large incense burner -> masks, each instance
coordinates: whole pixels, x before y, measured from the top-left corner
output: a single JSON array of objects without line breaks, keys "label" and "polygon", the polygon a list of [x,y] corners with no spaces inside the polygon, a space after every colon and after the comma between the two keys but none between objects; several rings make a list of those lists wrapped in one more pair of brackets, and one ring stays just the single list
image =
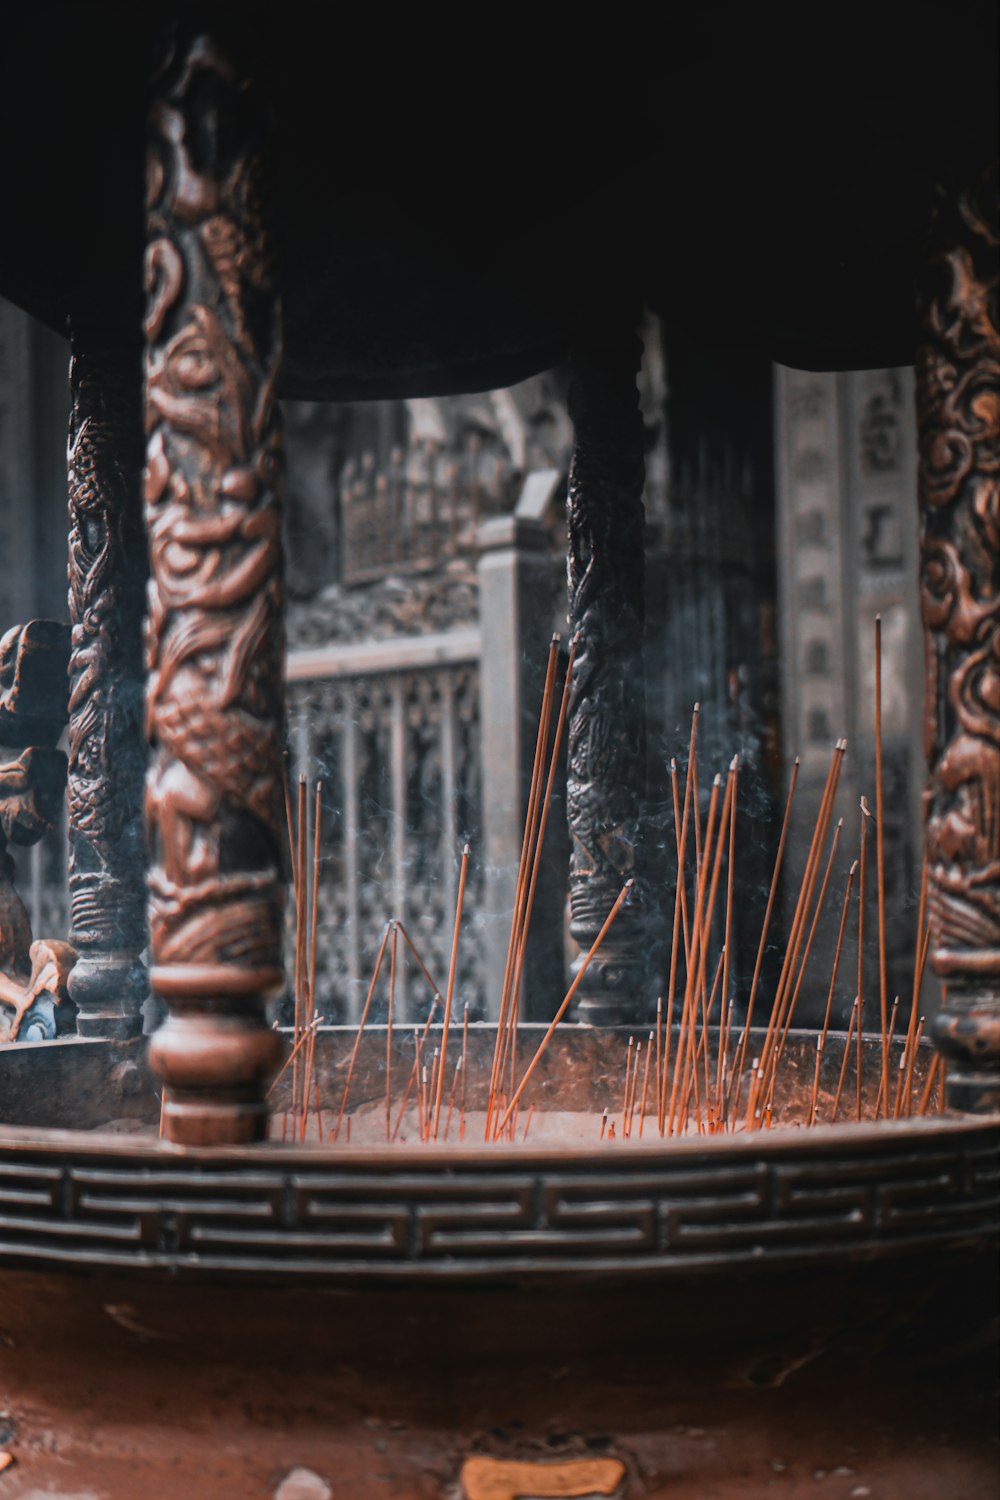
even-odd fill
[{"label": "large incense burner", "polygon": [[[70,338],[68,768],[72,950],[21,954],[11,984],[77,1020],[75,1034],[0,1046],[0,1496],[461,1496],[463,1500],[588,1496],[988,1496],[996,1482],[987,1388],[994,1312],[1000,1070],[998,365],[994,13],[986,7],[838,20],[808,68],[780,66],[774,18],[710,4],[675,18],[641,122],[634,39],[612,23],[597,47],[491,49],[459,76],[431,77],[398,33],[378,77],[313,45],[305,9],[192,5],[82,7],[45,1],[11,21],[0,121],[13,142],[0,291]],[[743,338],[802,369],[916,364],[926,695],[926,960],[946,988],[932,1037],[888,1018],[884,974],[845,1033],[796,1029],[793,973],[730,1033],[728,967],[713,1020],[712,903],[723,910],[735,766],[717,778],[689,911],[674,897],[673,957],[687,968],[672,1011],[655,1013],[670,952],[658,875],[644,846],[643,460],[634,324],[644,299],[672,326]],[[556,732],[565,734],[572,936],[581,954],[557,1026],[518,1025],[517,942],[498,1018],[460,1025],[453,970],[416,1040],[401,1028],[327,1026],[309,973],[305,815],[296,840],[283,774],[282,396],[330,400],[488,389],[513,382],[567,360],[576,447],[568,485],[568,665]],[[468,192],[457,223],[415,182],[389,228],[370,190],[386,166],[373,118],[396,140],[448,141],[451,180],[475,183],[482,158],[531,161],[538,135],[565,141],[561,192],[524,182],[520,216],[506,218]],[[275,1028],[288,883],[299,925],[295,1026]],[[667,227],[636,224],[636,184],[667,173],[682,216]],[[869,154],[862,129],[891,99],[906,126]],[[842,742],[837,743],[807,878],[818,881]],[[684,889],[687,792],[677,798],[677,889]],[[150,1040],[140,1034],[149,990],[168,1014]],[[524,785],[527,827],[546,814]],[[791,933],[805,938],[812,886]],[[514,904],[531,905],[527,863]]]}]

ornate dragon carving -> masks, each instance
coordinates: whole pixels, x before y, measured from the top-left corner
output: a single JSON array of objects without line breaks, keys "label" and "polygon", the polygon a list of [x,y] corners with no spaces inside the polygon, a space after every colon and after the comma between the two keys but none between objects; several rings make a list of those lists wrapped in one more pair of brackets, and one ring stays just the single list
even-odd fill
[{"label": "ornate dragon carving", "polygon": [[281,326],[271,251],[262,212],[265,121],[260,99],[215,41],[200,37],[177,48],[158,81],[148,171],[146,413],[147,455],[145,508],[151,565],[147,627],[147,730],[152,752],[145,797],[152,861],[149,882],[153,988],[170,1003],[170,1017],[153,1041],[151,1060],[166,1082],[165,1129],[172,1139],[191,1142],[250,1139],[262,1134],[266,1113],[260,1093],[280,1045],[263,1021],[264,997],[281,985],[282,885],[283,595],[281,541],[282,431],[274,393],[281,352]]},{"label": "ornate dragon carving", "polygon": [[644,622],[643,501],[644,466],[643,431],[636,380],[641,354],[640,340],[628,334],[578,354],[573,362],[568,404],[576,435],[568,487],[568,533],[569,631],[578,638],[569,701],[567,809],[570,837],[571,935],[585,952],[590,947],[627,878],[639,876],[634,893],[586,974],[579,1015],[593,1021],[624,1021],[647,1010],[650,957],[644,935],[649,907],[640,873],[646,774],[645,693],[642,643]]},{"label": "ornate dragon carving", "polygon": [[936,1027],[937,1040],[950,1060],[949,1101],[959,1109],[1000,1108],[1000,320],[998,314],[997,182],[994,172],[978,191],[949,199],[937,218],[935,247],[923,292],[921,338],[916,362],[922,569],[921,591],[926,647],[925,750],[931,772],[925,798],[932,964],[948,990]]},{"label": "ornate dragon carving", "polygon": [[142,720],[142,625],[147,568],[141,509],[142,426],[141,371],[138,355],[97,346],[74,330],[70,378],[72,399],[68,454],[69,536],[69,608],[72,632],[70,667],[68,813],[72,940],[80,955],[71,983],[81,1034],[125,1037],[139,1033],[146,978],[141,956],[146,941],[142,794],[146,757]]}]

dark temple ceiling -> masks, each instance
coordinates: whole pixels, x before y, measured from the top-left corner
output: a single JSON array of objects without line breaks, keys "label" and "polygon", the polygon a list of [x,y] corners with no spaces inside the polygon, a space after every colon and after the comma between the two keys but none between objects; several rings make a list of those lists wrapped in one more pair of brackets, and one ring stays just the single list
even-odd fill
[{"label": "dark temple ceiling", "polygon": [[5,9],[0,67],[0,124],[5,164],[0,249],[0,292],[63,332],[69,315],[117,339],[137,337],[141,308],[143,122],[153,56],[174,15],[219,17],[252,55],[274,104],[275,226],[285,292],[287,353],[284,395],[333,399],[443,393],[507,384],[554,363],[619,305],[646,301],[673,328],[710,346],[748,346],[793,366],[833,369],[904,364],[912,360],[914,280],[936,194],[974,180],[997,150],[996,5],[971,3],[858,6],[660,6],[655,22],[602,11],[600,27],[571,10],[552,41],[513,11],[394,13],[373,8],[346,22],[346,8],[305,5],[171,6],[41,1]]}]

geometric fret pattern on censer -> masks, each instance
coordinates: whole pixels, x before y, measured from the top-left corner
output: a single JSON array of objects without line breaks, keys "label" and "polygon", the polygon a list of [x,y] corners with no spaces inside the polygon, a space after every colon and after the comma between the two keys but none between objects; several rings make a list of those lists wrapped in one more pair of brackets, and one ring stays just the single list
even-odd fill
[{"label": "geometric fret pattern on censer", "polygon": [[618,1160],[600,1169],[570,1152],[557,1162],[522,1151],[509,1164],[455,1155],[446,1173],[432,1169],[420,1152],[394,1152],[391,1170],[373,1156],[329,1165],[329,1156],[302,1151],[293,1167],[278,1164],[266,1148],[203,1153],[196,1166],[131,1143],[127,1157],[71,1146],[51,1155],[30,1144],[7,1147],[0,1162],[0,1263],[166,1272],[336,1280],[473,1279],[520,1272],[536,1276],[616,1269],[664,1274],[791,1265],[902,1253],[997,1235],[999,1127],[938,1122],[916,1134],[843,1132],[837,1142],[806,1150],[803,1138],[778,1147],[772,1136],[764,1159],[752,1148],[676,1149],[669,1158]]},{"label": "geometric fret pattern on censer", "polygon": [[[463,929],[471,939],[460,946],[455,995],[459,1010],[467,1001],[471,1020],[483,1014],[482,944],[474,939],[482,900],[479,663],[473,661],[434,667],[288,684],[288,716],[292,791],[300,772],[324,781],[321,868],[317,932],[317,1009],[330,1023],[358,1020],[385,925],[391,917],[401,918],[439,987],[447,981],[461,848],[467,840],[473,848],[463,902]],[[430,991],[411,965],[396,979],[395,1014],[400,1022],[425,1016]],[[287,955],[294,954],[294,911],[289,911]],[[385,997],[376,997],[371,1017],[378,1020]]]}]

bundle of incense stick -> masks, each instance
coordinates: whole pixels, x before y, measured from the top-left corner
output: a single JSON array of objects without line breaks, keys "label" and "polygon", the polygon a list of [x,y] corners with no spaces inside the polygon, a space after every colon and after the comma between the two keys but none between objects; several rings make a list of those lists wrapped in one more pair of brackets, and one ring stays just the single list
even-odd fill
[{"label": "bundle of incense stick", "polygon": [[286,756],[284,791],[292,875],[292,893],[295,915],[294,1005],[293,1045],[283,1067],[271,1085],[270,1094],[288,1069],[292,1068],[292,1104],[283,1116],[282,1139],[305,1140],[311,1098],[319,1137],[322,1141],[322,1114],[315,1060],[316,1033],[325,1018],[316,1014],[316,980],[318,899],[321,856],[321,811],[323,783],[317,780],[314,790],[312,860],[308,860],[308,785],[305,775],[299,777],[297,817],[293,817],[293,811]]},{"label": "bundle of incense stick", "polygon": [[[768,1130],[793,1116],[782,1087],[782,1065],[843,835],[843,819],[830,826],[848,742],[835,743],[762,1041],[747,1064],[754,1015],[799,774],[798,759],[793,767],[754,968],[738,1035],[734,1041],[731,966],[739,770],[737,757],[713,780],[703,821],[698,781],[697,737],[700,708],[694,705],[683,788],[676,762],[669,764],[676,856],[670,954],[664,996],[657,1003],[655,1030],[627,1045],[620,1121],[610,1103],[595,1120],[602,1142]],[[805,1125],[865,1118],[862,1040],[864,1025],[864,943],[869,827],[875,827],[879,950],[880,1065],[873,1119],[898,1119],[928,1112],[935,1088],[943,1109],[944,1065],[935,1058],[919,1101],[914,1099],[914,1071],[924,1029],[919,1002],[928,949],[926,867],[922,877],[912,996],[896,1077],[890,1078],[889,1061],[900,1003],[887,1004],[881,714],[881,621],[875,620],[876,814],[861,797],[859,853],[850,866],[836,920],[837,936]],[[386,1140],[395,1142],[411,1099],[415,1101],[420,1141],[446,1140],[457,1108],[459,1140],[465,1139],[468,1068],[468,1006],[464,1006],[461,1054],[451,1062],[448,1054],[469,846],[462,857],[445,1000],[400,919],[385,925],[330,1142],[340,1140],[360,1042],[388,948],[389,987],[385,1101]],[[623,888],[526,1069],[517,1067],[518,1024],[525,953],[566,716],[576,642],[572,642],[562,688],[558,688],[559,636],[555,636],[548,657],[485,1112],[484,1141],[515,1141],[522,1098],[586,971],[629,893],[631,881]],[[311,928],[302,920],[306,904],[305,795],[300,782],[298,838],[294,833],[289,799],[289,830],[295,855],[297,930],[295,1058],[303,1050],[302,1068],[293,1077],[292,1121],[303,1133],[310,1087],[318,1105],[315,1068],[315,920],[319,841],[319,787],[314,845]],[[430,1006],[424,1027],[415,1029],[413,1062],[394,1124],[391,1113],[391,1058],[393,1003],[400,937],[429,985]],[[820,1098],[820,1081],[854,887],[858,890],[858,982],[833,1102]],[[840,1114],[853,1040],[855,1047],[854,1107]],[[439,1008],[442,1012],[441,1043],[427,1056],[429,1030]],[[532,1104],[520,1139],[530,1127]]]}]

